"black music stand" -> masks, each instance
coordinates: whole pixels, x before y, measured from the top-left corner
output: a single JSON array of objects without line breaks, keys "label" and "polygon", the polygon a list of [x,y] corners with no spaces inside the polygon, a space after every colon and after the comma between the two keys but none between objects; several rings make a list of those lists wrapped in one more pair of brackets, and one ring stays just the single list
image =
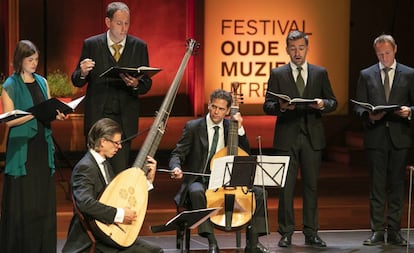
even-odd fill
[{"label": "black music stand", "polygon": [[213,165],[212,172],[210,176],[209,184],[208,189],[216,189],[221,187],[225,187],[246,186],[250,189],[252,188],[254,182],[257,160],[256,156],[226,156],[224,157],[215,159],[212,165]]},{"label": "black music stand", "polygon": [[280,188],[284,187],[289,161],[289,156],[262,156],[227,156],[215,159],[212,165],[212,172],[210,176],[208,189],[216,189],[225,186],[248,186],[250,189],[252,185],[261,186],[274,186]]},{"label": "black music stand", "polygon": [[[215,159],[212,165],[212,172],[210,178],[208,189],[216,189],[224,186],[247,186],[248,190],[252,190],[253,186],[260,186],[264,189],[265,186],[271,186],[281,188],[283,188],[285,183],[290,156],[261,156],[228,156]],[[232,200],[230,197],[228,205],[225,198],[225,213],[232,213]],[[230,222],[226,214],[226,226]],[[266,211],[266,197],[264,197],[265,207],[265,213]],[[267,213],[265,215],[267,218]]]},{"label": "black music stand", "polygon": [[[232,170],[227,172],[230,174],[230,180],[228,186],[232,187],[241,186],[247,186],[250,190],[253,186],[254,180],[256,172],[257,156],[234,156],[233,166]],[[228,166],[226,166],[226,170],[228,170]],[[227,186],[225,183],[223,186]]]},{"label": "black music stand", "polygon": [[288,156],[269,156],[261,155],[257,157],[259,161],[256,162],[257,166],[255,178],[254,185],[259,186],[271,186],[279,188],[283,188],[285,183],[287,174],[290,157]]},{"label": "black music stand", "polygon": [[[257,156],[227,156],[225,157],[215,159],[212,165],[212,173],[210,176],[209,185],[208,189],[217,189],[222,187],[226,188],[227,187],[231,188],[239,186],[246,187],[248,192],[251,192],[253,188],[257,165]],[[237,199],[236,199],[234,194],[224,194],[224,214],[225,222],[224,231],[232,231],[232,216]],[[240,230],[237,230],[236,244],[239,249],[241,243],[240,234]],[[253,216],[253,193],[252,196],[252,201],[251,216]]]},{"label": "black music stand", "polygon": [[[226,163],[225,175],[227,172],[230,176],[230,181],[222,186],[235,187],[240,186],[247,187],[248,191],[252,192],[253,187],[255,178],[257,162],[257,157],[253,155],[251,156],[234,156],[233,164],[231,172],[229,169],[228,163]],[[225,196],[225,231],[231,231],[232,216],[234,204],[235,201],[234,196]],[[251,219],[253,219],[253,208],[252,206]],[[253,204],[253,193],[251,202],[253,206]]]},{"label": "black music stand", "polygon": [[[194,210],[187,210],[180,213],[171,219],[163,225],[150,226],[150,230],[154,233],[171,231],[179,229],[183,234],[179,237],[181,238],[180,247],[180,252],[184,252],[183,244],[184,238],[189,238],[190,233],[190,229],[196,228],[211,216],[221,209],[221,207],[216,208],[209,208]],[[190,247],[189,240],[185,240],[186,242],[185,248],[187,251]]]}]

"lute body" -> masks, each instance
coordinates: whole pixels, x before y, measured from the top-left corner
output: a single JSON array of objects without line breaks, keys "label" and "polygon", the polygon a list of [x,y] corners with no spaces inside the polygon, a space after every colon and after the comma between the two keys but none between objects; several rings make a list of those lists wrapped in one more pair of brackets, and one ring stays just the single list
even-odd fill
[{"label": "lute body", "polygon": [[123,248],[131,246],[136,240],[141,229],[147,208],[148,196],[148,185],[146,175],[146,165],[147,156],[154,156],[166,128],[167,123],[181,80],[186,66],[190,57],[198,46],[198,44],[195,40],[191,39],[187,41],[187,49],[180,66],[159,110],[155,119],[132,167],[123,171],[116,176],[107,186],[99,199],[100,202],[109,206],[121,208],[128,207],[136,211],[138,217],[136,221],[131,224],[105,224],[97,220],[93,220],[91,226],[95,235],[100,238],[103,242],[112,246]]}]

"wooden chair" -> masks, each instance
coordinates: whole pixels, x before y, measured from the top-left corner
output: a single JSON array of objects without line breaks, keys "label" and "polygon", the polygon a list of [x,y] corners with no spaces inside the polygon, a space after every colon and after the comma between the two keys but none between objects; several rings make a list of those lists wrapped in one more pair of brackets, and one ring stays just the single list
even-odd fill
[{"label": "wooden chair", "polygon": [[74,197],[72,194],[72,201],[76,215],[77,215],[80,221],[82,226],[85,230],[91,242],[91,246],[89,250],[89,253],[94,253],[96,248],[96,240],[88,224],[83,215],[78,208]]}]

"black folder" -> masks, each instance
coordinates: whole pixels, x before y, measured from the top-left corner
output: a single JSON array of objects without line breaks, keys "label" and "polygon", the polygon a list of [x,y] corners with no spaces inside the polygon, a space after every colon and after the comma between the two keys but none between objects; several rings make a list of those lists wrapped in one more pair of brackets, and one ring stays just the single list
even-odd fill
[{"label": "black folder", "polygon": [[161,71],[161,69],[160,68],[156,68],[144,66],[138,67],[139,68],[127,67],[114,66],[112,67],[111,67],[101,74],[100,75],[99,77],[117,78],[119,79],[121,73],[125,74],[129,74],[131,76],[136,77],[140,77],[144,75],[146,75],[149,77],[151,77]]},{"label": "black folder", "polygon": [[150,228],[153,233],[163,232],[175,230],[179,228],[184,228],[184,227],[192,229],[195,228],[207,219],[222,207],[217,208],[211,208],[192,210],[184,211],[180,213],[174,217],[165,224],[162,225],[152,226]]},{"label": "black folder", "polygon": [[5,112],[7,113],[0,114],[0,123],[5,123],[5,122],[19,118],[23,116],[30,115],[30,113],[25,111],[19,110],[12,110],[14,111]]},{"label": "black folder", "polygon": [[253,156],[234,156],[234,159],[229,186],[248,186],[250,189],[253,185],[256,171],[257,161],[257,156],[251,155]]},{"label": "black folder", "polygon": [[32,114],[39,120],[45,122],[51,121],[55,119],[56,119],[57,111],[55,110],[59,110],[61,113],[68,114],[72,113],[80,102],[83,100],[84,96],[67,103],[63,102],[56,98],[51,98],[47,100],[28,109],[27,112],[31,113]]}]

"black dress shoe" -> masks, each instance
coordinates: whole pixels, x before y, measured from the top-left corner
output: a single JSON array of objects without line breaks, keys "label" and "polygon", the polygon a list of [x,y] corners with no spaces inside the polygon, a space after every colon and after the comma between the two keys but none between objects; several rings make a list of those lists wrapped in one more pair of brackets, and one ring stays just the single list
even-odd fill
[{"label": "black dress shoe", "polygon": [[246,247],[245,249],[245,253],[270,253],[270,252],[265,246],[260,243],[259,243],[255,246],[257,247]]},{"label": "black dress shoe", "polygon": [[366,239],[363,243],[363,245],[370,246],[372,246],[382,244],[384,243],[384,232],[382,231],[375,231],[377,232],[373,232],[370,238]]},{"label": "black dress shoe", "polygon": [[209,244],[209,248],[208,253],[219,253],[219,249],[217,245],[217,244],[212,243],[214,244]]},{"label": "black dress shoe", "polygon": [[279,247],[289,247],[291,244],[291,235],[287,234],[288,235],[283,235],[279,241],[278,244]]},{"label": "black dress shoe", "polygon": [[319,247],[325,247],[327,246],[325,242],[317,235],[313,235],[311,236],[305,236],[305,245],[307,245]]},{"label": "black dress shoe", "polygon": [[388,232],[387,236],[387,240],[388,244],[400,246],[407,246],[407,240],[406,240],[401,236],[400,232],[396,232],[395,231],[391,232]]}]

